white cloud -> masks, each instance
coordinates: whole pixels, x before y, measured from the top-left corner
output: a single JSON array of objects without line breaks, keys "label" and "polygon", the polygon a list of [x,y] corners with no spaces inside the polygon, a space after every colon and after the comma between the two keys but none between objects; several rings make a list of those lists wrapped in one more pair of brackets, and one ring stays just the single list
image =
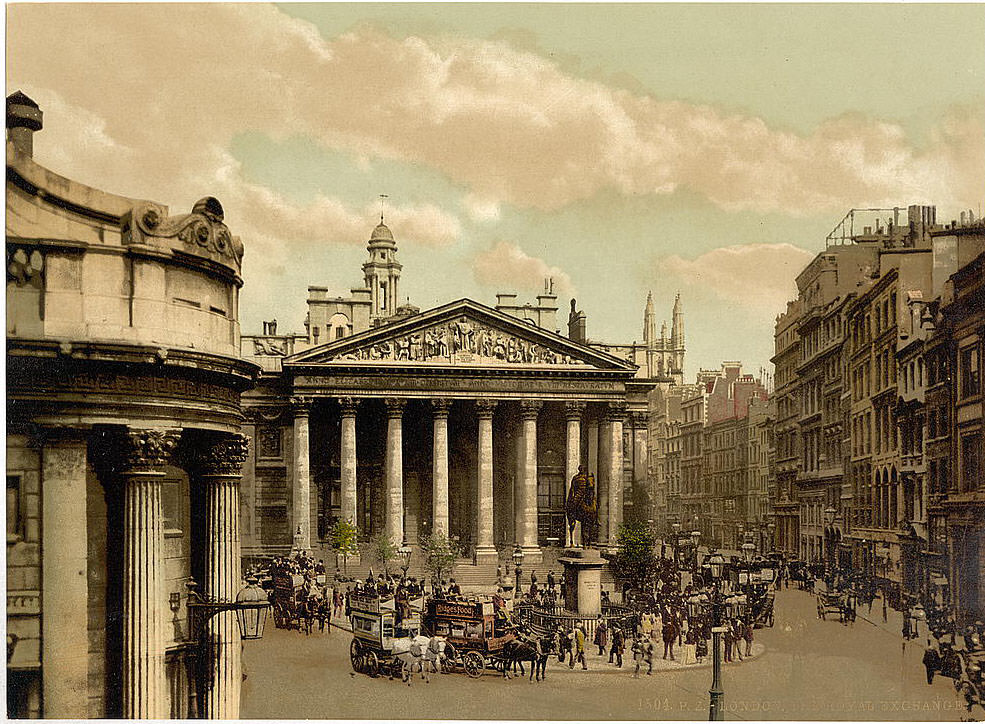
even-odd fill
[{"label": "white cloud", "polygon": [[786,243],[776,244],[759,243],[718,248],[700,255],[694,259],[686,259],[678,255],[672,255],[659,260],[657,267],[662,278],[673,287],[707,290],[729,305],[737,305],[754,316],[769,319],[784,308],[787,300],[796,298],[797,290],[794,279],[813,257],[813,253]]},{"label": "white cloud", "polygon": [[571,295],[575,293],[575,288],[569,275],[558,267],[552,266],[540,258],[528,256],[515,242],[499,241],[490,248],[477,254],[473,260],[473,276],[480,285],[502,291],[534,292],[539,293],[543,290],[545,279],[552,278],[554,282],[554,292],[560,295]]},{"label": "white cloud", "polygon": [[[501,203],[552,210],[610,188],[626,194],[666,194],[682,188],[703,195],[724,209],[805,214],[854,206],[889,206],[921,199],[962,209],[979,204],[985,156],[983,109],[955,109],[946,115],[924,149],[914,148],[898,125],[857,115],[833,117],[807,136],[774,129],[758,118],[689,103],[656,99],[567,74],[553,61],[502,43],[464,38],[398,40],[365,28],[327,41],[309,23],[290,18],[272,6],[253,4],[22,4],[9,7],[8,80],[58,92],[68,104],[105,120],[90,142],[71,146],[78,168],[94,176],[93,155],[108,163],[103,136],[135,155],[116,159],[122,189],[146,188],[157,197],[214,185],[217,162],[235,134],[255,130],[279,139],[298,133],[361,157],[399,159],[437,169],[470,191],[462,203],[473,220],[493,220]],[[46,132],[56,146],[73,139]],[[106,172],[91,182],[106,187]]]}]

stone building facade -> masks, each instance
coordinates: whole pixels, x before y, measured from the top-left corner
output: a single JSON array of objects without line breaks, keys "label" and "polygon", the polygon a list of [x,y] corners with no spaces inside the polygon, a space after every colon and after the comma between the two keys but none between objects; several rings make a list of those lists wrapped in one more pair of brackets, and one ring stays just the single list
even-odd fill
[{"label": "stone building facade", "polygon": [[[650,519],[652,507],[648,457],[648,391],[671,377],[651,375],[683,366],[683,317],[677,300],[674,342],[681,349],[677,356],[648,338],[648,346],[606,344],[588,339],[585,316],[572,300],[567,337],[558,332],[557,299],[549,279],[535,304],[520,303],[514,294],[499,294],[494,308],[466,298],[424,311],[408,303],[393,305],[401,274],[393,232],[381,221],[366,244],[369,260],[363,267],[366,286],[346,298],[331,298],[324,287],[310,287],[305,334],[280,333],[269,321],[262,335],[243,336],[243,356],[264,368],[263,380],[244,399],[248,434],[257,437],[256,452],[244,469],[244,546],[249,555],[266,556],[304,547],[329,560],[326,536],[335,519],[352,519],[364,539],[383,533],[396,543],[415,547],[421,535],[439,531],[462,542],[477,565],[494,565],[499,552],[519,544],[535,562],[543,547],[565,545],[567,535],[563,509],[569,481],[583,464],[598,482],[601,543],[614,546],[621,521]],[[646,367],[648,348],[654,367]]]},{"label": "stone building facade", "polygon": [[189,631],[187,583],[194,577],[204,594],[228,601],[240,589],[238,480],[249,442],[241,433],[240,394],[255,383],[259,369],[239,356],[238,304],[243,245],[225,224],[222,205],[206,196],[187,213],[174,213],[160,204],[110,194],[63,178],[33,161],[34,134],[42,129],[43,112],[20,91],[7,98],[6,188],[7,336],[7,602],[8,714],[13,717],[85,718],[238,717],[241,643],[232,612],[215,617],[201,640],[209,649],[207,658]]}]

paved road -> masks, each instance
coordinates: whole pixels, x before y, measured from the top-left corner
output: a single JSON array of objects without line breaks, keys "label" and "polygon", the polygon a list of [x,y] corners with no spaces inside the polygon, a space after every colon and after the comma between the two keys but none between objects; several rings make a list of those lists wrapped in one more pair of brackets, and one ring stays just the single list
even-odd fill
[{"label": "paved road", "polygon": [[[245,643],[244,658],[248,679],[244,683],[242,713],[243,718],[327,718],[666,719],[706,719],[711,671],[707,668],[661,672],[635,680],[628,659],[624,671],[613,673],[606,663],[593,659],[590,671],[570,670],[553,660],[546,682],[540,684],[488,675],[476,681],[461,675],[432,676],[430,685],[416,679],[410,687],[397,681],[352,674],[348,659],[349,633],[337,630],[330,635],[304,635],[269,628],[262,641]],[[957,721],[961,716],[950,680],[938,678],[928,687],[920,661],[922,650],[913,642],[903,650],[899,635],[859,619],[853,627],[816,619],[814,598],[798,590],[778,592],[776,628],[757,630],[757,643],[766,645],[766,652],[750,661],[727,665],[723,671],[727,719],[907,720]]]}]

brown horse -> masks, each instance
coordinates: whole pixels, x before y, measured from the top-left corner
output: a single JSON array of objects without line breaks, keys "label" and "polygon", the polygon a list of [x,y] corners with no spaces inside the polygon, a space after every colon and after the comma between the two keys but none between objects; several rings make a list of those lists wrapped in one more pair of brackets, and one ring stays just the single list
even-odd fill
[{"label": "brown horse", "polygon": [[574,545],[574,534],[575,526],[579,521],[582,526],[581,531],[583,545],[596,541],[598,529],[597,496],[597,490],[594,477],[591,473],[586,473],[584,466],[579,466],[578,473],[572,478],[565,505],[570,545]]}]

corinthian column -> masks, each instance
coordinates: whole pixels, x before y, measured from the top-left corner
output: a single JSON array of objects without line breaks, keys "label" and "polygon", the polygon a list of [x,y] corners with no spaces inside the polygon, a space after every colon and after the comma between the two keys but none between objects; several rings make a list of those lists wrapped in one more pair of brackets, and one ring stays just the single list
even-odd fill
[{"label": "corinthian column", "polygon": [[616,546],[618,538],[619,528],[622,522],[623,502],[623,422],[626,412],[625,405],[619,404],[610,405],[606,428],[608,440],[606,447],[608,452],[607,466],[609,523],[608,528],[608,544],[612,547]]},{"label": "corinthian column", "polygon": [[[240,588],[241,568],[239,521],[239,490],[241,470],[249,451],[249,438],[236,434],[211,440],[200,452],[198,462],[199,481],[205,491],[205,577],[202,588],[206,597],[214,601],[233,602]],[[240,692],[242,677],[239,628],[234,611],[226,611],[214,615],[207,623],[201,636],[210,653],[204,692],[200,692],[204,719],[237,719],[239,715]]]},{"label": "corinthian column", "polygon": [[161,483],[164,476],[163,468],[170,460],[180,438],[179,430],[128,430],[122,439],[124,500],[123,635],[123,714],[125,718],[155,719],[168,717],[168,693],[165,674],[165,627],[166,615],[163,520],[161,498]]},{"label": "corinthian column", "polygon": [[403,541],[403,488],[402,465],[402,415],[406,400],[394,398],[385,399],[387,414],[387,432],[385,458],[386,511],[386,520],[385,529],[390,540],[399,547]]},{"label": "corinthian column", "polygon": [[480,399],[476,401],[478,420],[478,450],[477,519],[476,558],[496,558],[493,537],[493,414],[497,403],[493,400]]},{"label": "corinthian column", "polygon": [[518,507],[520,511],[521,529],[518,536],[521,547],[529,554],[538,560],[540,555],[537,536],[538,521],[537,488],[538,467],[537,462],[537,418],[542,402],[522,401],[521,406],[521,462],[518,492]]},{"label": "corinthian column", "polygon": [[356,437],[356,418],[358,401],[351,398],[342,398],[340,402],[341,410],[341,469],[340,473],[341,501],[341,518],[355,524],[357,515],[357,460]]},{"label": "corinthian column", "polygon": [[432,505],[432,530],[435,535],[447,536],[449,531],[448,468],[448,417],[451,404],[450,400],[436,399],[431,401],[433,412],[433,482]]},{"label": "corinthian column", "polygon": [[[566,489],[577,474],[581,463],[581,428],[581,418],[586,406],[583,402],[570,402],[565,405],[567,427],[566,434],[566,452],[565,481]],[[577,525],[574,535],[575,539],[571,541],[571,545],[582,545],[581,525]]]},{"label": "corinthian column", "polygon": [[311,399],[307,397],[292,397],[291,402],[294,417],[293,426],[293,452],[294,456],[292,498],[293,549],[306,551],[310,550],[310,495],[309,434],[309,414]]}]

